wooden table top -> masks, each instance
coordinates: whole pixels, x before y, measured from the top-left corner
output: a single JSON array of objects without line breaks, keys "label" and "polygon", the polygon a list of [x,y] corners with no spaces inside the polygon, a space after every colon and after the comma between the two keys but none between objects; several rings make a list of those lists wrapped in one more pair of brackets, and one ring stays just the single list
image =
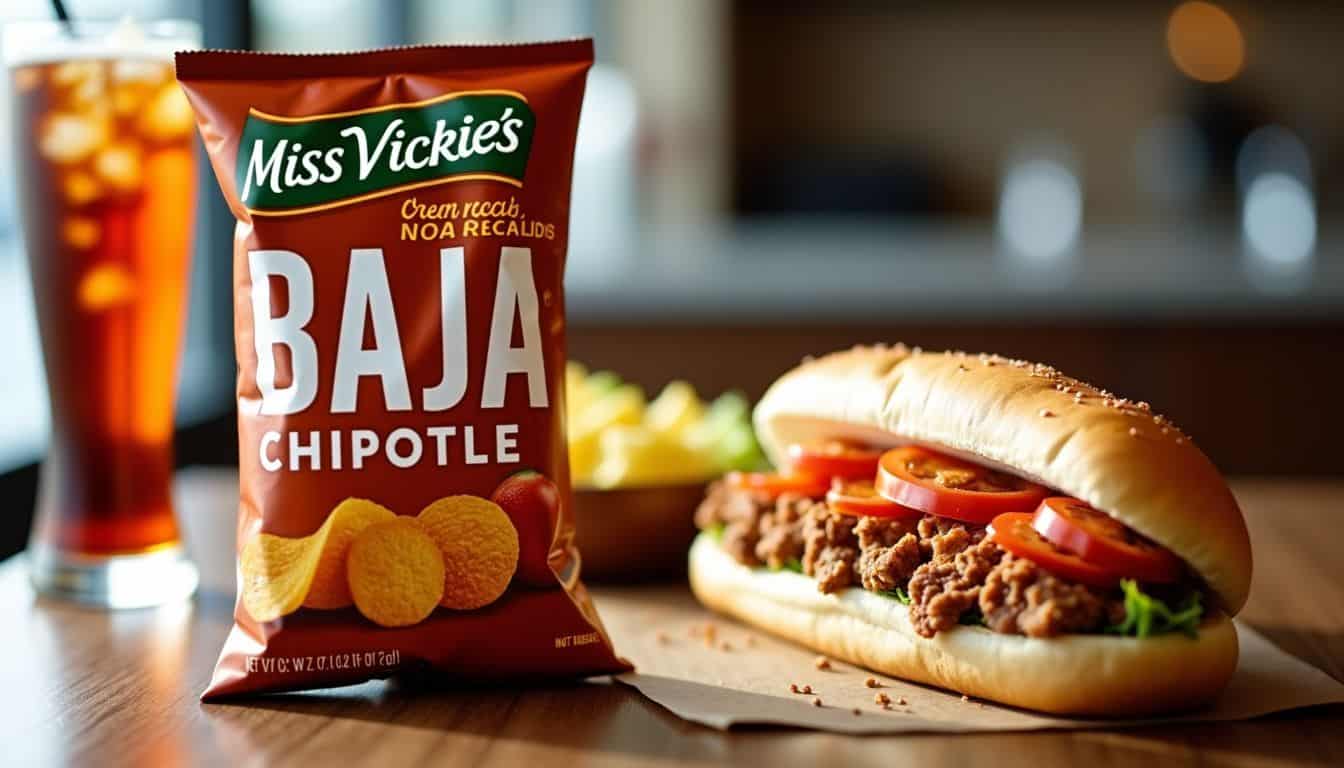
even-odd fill
[{"label": "wooden table top", "polygon": [[[1324,707],[1233,724],[1171,726],[1136,730],[937,736],[852,737],[773,728],[723,733],[681,721],[622,685],[594,682],[526,689],[503,688],[411,693],[377,682],[346,689],[257,699],[246,704],[202,705],[197,702],[231,622],[233,580],[232,547],[237,478],[230,470],[188,470],[179,479],[179,506],[203,575],[203,591],[193,603],[148,610],[106,613],[34,598],[18,558],[0,564],[0,676],[5,692],[0,708],[0,764],[281,765],[677,765],[706,762],[739,765],[1029,765],[1230,764],[1237,765],[1344,764],[1344,706]],[[1244,481],[1233,484],[1250,523],[1256,558],[1256,580],[1243,618],[1286,649],[1341,679],[1344,673],[1344,482]],[[639,587],[594,588],[599,610],[604,593],[629,595]]]}]

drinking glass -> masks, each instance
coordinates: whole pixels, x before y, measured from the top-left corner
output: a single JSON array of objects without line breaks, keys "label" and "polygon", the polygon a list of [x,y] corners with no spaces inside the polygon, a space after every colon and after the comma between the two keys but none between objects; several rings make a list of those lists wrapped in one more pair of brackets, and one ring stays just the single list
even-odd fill
[{"label": "drinking glass", "polygon": [[198,575],[183,549],[172,501],[174,402],[187,292],[196,183],[193,114],[173,75],[172,51],[200,46],[200,29],[190,21],[160,21],[142,24],[126,22],[28,22],[5,25],[2,49],[13,93],[12,121],[17,194],[45,367],[52,424],[50,447],[42,467],[36,515],[27,552],[31,579],[39,592],[109,607],[147,606],[191,595]]}]

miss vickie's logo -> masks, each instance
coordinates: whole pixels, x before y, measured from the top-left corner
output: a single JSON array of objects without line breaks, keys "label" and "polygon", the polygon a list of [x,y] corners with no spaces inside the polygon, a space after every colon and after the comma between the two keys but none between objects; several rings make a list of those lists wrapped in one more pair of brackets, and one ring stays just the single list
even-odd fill
[{"label": "miss vickie's logo", "polygon": [[278,116],[251,109],[242,136],[235,173],[241,201],[255,215],[295,215],[358,202],[410,189],[455,181],[488,179],[521,187],[535,126],[535,116],[521,93],[493,90],[454,93],[422,102],[387,105],[350,112],[299,117]]}]

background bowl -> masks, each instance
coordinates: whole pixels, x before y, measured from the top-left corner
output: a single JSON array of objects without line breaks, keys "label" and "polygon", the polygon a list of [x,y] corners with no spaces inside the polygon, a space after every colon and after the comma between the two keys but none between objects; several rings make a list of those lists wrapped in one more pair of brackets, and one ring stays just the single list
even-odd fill
[{"label": "background bowl", "polygon": [[576,488],[574,492],[576,539],[582,558],[582,577],[591,581],[623,582],[679,578],[685,575],[687,552],[696,532],[693,521],[694,511],[704,496],[706,482],[674,485],[603,490]]}]

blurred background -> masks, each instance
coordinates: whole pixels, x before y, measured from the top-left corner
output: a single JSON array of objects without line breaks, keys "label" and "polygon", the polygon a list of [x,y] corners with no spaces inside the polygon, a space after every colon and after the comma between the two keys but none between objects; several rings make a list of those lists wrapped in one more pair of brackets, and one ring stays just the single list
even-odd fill
[{"label": "blurred background", "polygon": [[[595,36],[599,63],[588,82],[575,173],[568,288],[571,356],[656,390],[668,379],[686,378],[707,396],[734,387],[753,397],[803,356],[863,342],[886,341],[994,352],[1042,361],[1156,407],[1182,425],[1226,472],[1238,474],[1339,474],[1344,410],[1335,406],[1344,344],[1344,105],[1335,88],[1344,64],[1344,5],[1309,2],[917,2],[754,0],[304,0],[67,0],[75,17],[187,17],[203,23],[207,47],[307,51],[403,44]],[[179,463],[235,463],[230,261],[232,221],[204,165],[187,346],[179,385]],[[0,557],[22,548],[48,429],[46,394],[22,244],[13,209],[15,173],[0,188],[0,490],[8,508],[0,526]],[[0,21],[50,17],[46,0],[4,0]],[[10,144],[8,93],[0,101],[0,142]]]}]

